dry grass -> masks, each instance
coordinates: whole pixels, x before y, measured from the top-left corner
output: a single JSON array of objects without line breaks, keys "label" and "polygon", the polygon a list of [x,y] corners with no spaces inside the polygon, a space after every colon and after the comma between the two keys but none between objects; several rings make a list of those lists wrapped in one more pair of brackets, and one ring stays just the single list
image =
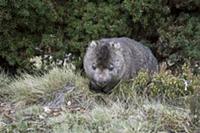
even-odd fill
[{"label": "dry grass", "polygon": [[48,74],[40,76],[35,76],[29,75],[27,74],[23,75],[12,82],[9,86],[12,90],[15,90],[15,94],[13,100],[18,101],[22,101],[27,104],[36,102],[51,95],[52,93],[53,92],[57,90],[63,89],[64,86],[68,84],[73,84],[77,87],[83,86],[82,85],[84,81],[84,79],[78,74],[74,74],[72,70],[70,69],[63,69],[55,68],[48,73]]},{"label": "dry grass", "polygon": [[[140,133],[165,132],[183,132],[190,133],[194,131],[194,129],[199,127],[193,123],[189,107],[185,106],[176,106],[137,94],[135,88],[134,84],[121,83],[110,95],[91,93],[87,87],[88,81],[70,68],[63,69],[55,68],[46,74],[41,76],[32,76],[26,74],[18,78],[10,80],[6,80],[3,84],[0,90],[2,95],[7,94],[6,88],[11,92],[10,99],[11,107],[7,110],[0,111],[0,132],[33,132],[37,133],[52,132],[56,133],[65,132],[121,132],[125,133],[132,132]],[[49,100],[53,99],[55,91],[56,92],[63,89],[66,84],[70,84],[75,85],[75,89],[69,91],[65,93],[65,104],[60,108],[54,109],[46,108],[43,103]],[[4,75],[0,75],[0,79],[9,79]]]},{"label": "dry grass", "polygon": [[8,100],[13,93],[13,91],[8,87],[10,83],[12,80],[12,79],[8,77],[5,73],[1,72],[3,73],[0,73],[0,102]]}]

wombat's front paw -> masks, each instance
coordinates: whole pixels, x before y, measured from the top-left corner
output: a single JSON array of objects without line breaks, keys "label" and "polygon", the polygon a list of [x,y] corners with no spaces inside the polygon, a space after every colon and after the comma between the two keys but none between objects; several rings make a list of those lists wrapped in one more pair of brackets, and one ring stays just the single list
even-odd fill
[{"label": "wombat's front paw", "polygon": [[112,92],[112,88],[108,87],[106,87],[102,89],[102,92],[106,94],[111,94]]},{"label": "wombat's front paw", "polygon": [[95,85],[90,82],[89,84],[89,88],[92,92],[93,91],[97,93],[102,93],[102,90],[100,89]]},{"label": "wombat's front paw", "polygon": [[94,92],[97,93],[111,94],[112,90],[113,89],[109,87],[105,87],[103,88],[99,87],[91,82],[89,84],[89,89]]}]

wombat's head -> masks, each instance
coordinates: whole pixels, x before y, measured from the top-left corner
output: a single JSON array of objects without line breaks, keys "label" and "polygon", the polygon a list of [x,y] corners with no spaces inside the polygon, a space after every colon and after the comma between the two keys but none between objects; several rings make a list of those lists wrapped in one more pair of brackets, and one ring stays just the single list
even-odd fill
[{"label": "wombat's head", "polygon": [[117,42],[111,42],[105,41],[99,40],[101,41],[92,41],[89,46],[86,52],[84,59],[84,67],[86,74],[90,80],[90,89],[95,90],[93,91],[100,92],[109,93],[114,87],[121,79],[124,73],[126,64],[123,56],[122,51],[121,45]]}]

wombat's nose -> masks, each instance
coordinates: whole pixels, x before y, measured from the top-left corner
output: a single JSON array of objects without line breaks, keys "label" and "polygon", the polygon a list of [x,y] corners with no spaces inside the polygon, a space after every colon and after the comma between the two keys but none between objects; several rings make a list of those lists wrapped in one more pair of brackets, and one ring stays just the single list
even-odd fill
[{"label": "wombat's nose", "polygon": [[104,85],[108,82],[104,81],[100,81],[99,83],[103,85]]},{"label": "wombat's nose", "polygon": [[108,82],[108,77],[103,73],[104,74],[100,73],[98,74],[96,74],[94,78],[94,80],[98,85],[102,87],[106,85]]},{"label": "wombat's nose", "polygon": [[95,82],[100,86],[104,87],[107,83],[107,81],[102,79],[100,81],[100,79]]}]

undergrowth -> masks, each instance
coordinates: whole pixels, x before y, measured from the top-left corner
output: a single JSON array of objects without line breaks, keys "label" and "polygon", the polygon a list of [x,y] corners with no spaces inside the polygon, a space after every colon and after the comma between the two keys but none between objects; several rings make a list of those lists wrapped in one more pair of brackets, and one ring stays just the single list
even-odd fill
[{"label": "undergrowth", "polygon": [[[37,132],[53,132],[57,133],[64,132],[134,132],[142,133],[151,132],[186,132],[190,133],[195,131],[199,131],[199,122],[200,102],[198,102],[199,98],[200,77],[198,75],[194,75],[186,68],[181,75],[176,76],[165,70],[161,70],[159,74],[155,74],[151,79],[145,72],[140,72],[137,78],[127,82],[123,82],[118,84],[111,94],[102,94],[90,92],[88,88],[88,81],[85,77],[81,76],[79,72],[75,72],[70,67],[66,68],[54,68],[48,74],[34,76],[26,74],[16,78],[11,79],[4,74],[0,74],[0,80],[4,82],[0,82],[0,95],[3,100],[2,100],[0,112],[0,132]],[[64,104],[58,108],[51,108],[46,106],[48,102],[55,98],[56,94],[70,85],[74,87],[64,93]],[[183,104],[179,105],[179,101],[175,99],[180,99]],[[172,101],[177,104],[170,104],[170,101]]]}]

